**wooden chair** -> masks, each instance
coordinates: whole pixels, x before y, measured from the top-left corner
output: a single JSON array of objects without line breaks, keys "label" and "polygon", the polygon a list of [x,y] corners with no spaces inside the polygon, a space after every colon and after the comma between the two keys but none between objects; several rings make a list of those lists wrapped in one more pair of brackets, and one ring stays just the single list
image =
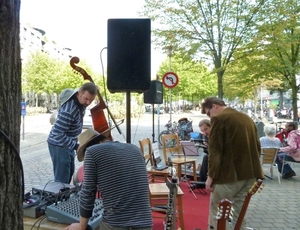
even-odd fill
[{"label": "wooden chair", "polygon": [[[153,210],[155,210],[155,205],[162,205],[166,206],[168,202],[168,196],[170,191],[166,183],[151,183],[153,184],[149,184],[149,195],[151,208],[154,208]],[[178,216],[181,229],[182,230],[184,230],[183,208],[182,203],[182,197],[184,194],[180,187],[178,186],[176,206],[177,206]],[[157,215],[153,214],[152,217],[155,218],[165,218],[165,215]]]},{"label": "wooden chair", "polygon": [[167,156],[169,152],[172,156],[184,156],[183,154],[181,145],[180,144],[179,137],[176,133],[174,134],[168,134],[162,135],[162,145],[164,157],[166,164],[167,166]]},{"label": "wooden chair", "polygon": [[[146,163],[147,171],[147,172],[150,177],[150,181],[153,183],[158,176],[158,178],[162,178],[165,179],[161,182],[165,182],[168,177],[169,173],[168,168],[161,171],[153,169],[154,163],[153,154],[152,156],[153,152],[152,144],[149,138],[145,138],[139,141],[140,148],[142,152]],[[150,161],[150,167],[147,167],[147,166]]]},{"label": "wooden chair", "polygon": [[181,178],[182,172],[182,166],[187,167],[187,164],[192,164],[194,181],[198,180],[197,179],[196,168],[196,163],[197,159],[193,159],[189,158],[186,157],[183,150],[182,149],[179,138],[177,134],[165,134],[167,135],[162,135],[162,141],[163,153],[166,166],[167,165],[169,165],[168,158],[168,153],[172,156],[177,156],[177,158],[172,158],[172,163],[176,165],[177,175],[180,179]]},{"label": "wooden chair", "polygon": [[[270,167],[270,176],[266,175],[264,175],[270,179],[273,179],[273,168],[277,166],[276,165],[275,161],[277,156],[278,150],[278,148],[262,148],[261,160],[261,164],[264,165],[269,165]],[[280,178],[279,172],[278,174],[277,172],[279,185],[281,183]]]}]

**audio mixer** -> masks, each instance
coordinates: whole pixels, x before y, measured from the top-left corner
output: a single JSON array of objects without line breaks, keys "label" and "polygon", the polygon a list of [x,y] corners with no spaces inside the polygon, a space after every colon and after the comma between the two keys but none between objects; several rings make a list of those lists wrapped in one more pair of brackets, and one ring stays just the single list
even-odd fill
[{"label": "audio mixer", "polygon": [[[79,206],[79,199],[76,195],[76,197],[73,197],[66,201],[58,202],[57,204],[53,204],[49,206],[47,206],[46,212],[47,220],[59,223],[69,224],[73,223],[77,223],[80,221]],[[98,199],[96,199],[94,205],[93,214],[88,223],[89,227],[89,229],[96,229],[99,225],[102,217],[103,209],[102,200]]]}]

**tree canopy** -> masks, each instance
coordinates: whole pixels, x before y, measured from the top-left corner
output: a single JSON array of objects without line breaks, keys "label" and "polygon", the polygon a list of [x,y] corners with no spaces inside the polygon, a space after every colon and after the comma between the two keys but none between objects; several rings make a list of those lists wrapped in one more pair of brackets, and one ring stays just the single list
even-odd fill
[{"label": "tree canopy", "polygon": [[251,35],[253,26],[259,11],[265,0],[256,1],[248,0],[221,0],[205,1],[193,0],[189,1],[169,0],[154,1],[150,0],[145,0],[145,4],[143,9],[141,15],[150,17],[153,21],[155,40],[156,45],[161,47],[172,46],[191,56],[196,60],[207,60],[213,63],[215,73],[216,71],[218,82],[218,96],[223,99],[223,77],[226,67],[231,60],[236,49],[246,43]]}]

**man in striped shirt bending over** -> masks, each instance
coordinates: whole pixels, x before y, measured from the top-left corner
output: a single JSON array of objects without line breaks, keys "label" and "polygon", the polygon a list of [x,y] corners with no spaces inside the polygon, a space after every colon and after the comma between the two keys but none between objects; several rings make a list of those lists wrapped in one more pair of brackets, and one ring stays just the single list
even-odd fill
[{"label": "man in striped shirt bending over", "polygon": [[91,128],[79,135],[79,141],[80,145],[77,153],[78,161],[84,160],[84,176],[81,191],[79,192],[80,206],[80,223],[75,223],[67,227],[66,230],[82,230],[86,229],[89,219],[92,215],[97,189],[101,192],[101,195],[104,209],[102,219],[100,223],[99,229],[104,230],[152,230],[152,219],[148,188],[148,179],[143,156],[139,148],[132,144],[115,141],[110,141],[104,134],[100,134]]},{"label": "man in striped shirt bending over", "polygon": [[79,145],[77,142],[78,135],[82,132],[83,123],[83,119],[86,107],[90,105],[95,98],[98,89],[94,83],[89,82],[84,84],[83,84],[81,88],[73,90],[69,89],[64,90],[60,95],[60,101],[61,105],[55,122],[51,130],[47,141],[49,150],[53,165],[54,177],[54,181],[69,184],[73,175],[75,167],[74,156],[75,158],[75,152]]}]

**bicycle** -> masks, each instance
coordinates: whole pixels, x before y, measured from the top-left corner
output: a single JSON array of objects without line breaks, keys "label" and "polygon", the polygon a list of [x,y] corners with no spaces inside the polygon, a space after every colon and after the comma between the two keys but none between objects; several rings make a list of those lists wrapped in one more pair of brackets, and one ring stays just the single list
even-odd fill
[{"label": "bicycle", "polygon": [[[178,134],[179,138],[179,140],[190,140],[190,133],[193,132],[192,121],[188,121],[188,119],[184,118],[183,118],[178,121],[179,122],[173,121],[175,122],[171,123],[170,119],[166,125],[165,124],[166,130],[163,130],[159,135],[158,140],[160,145],[162,145],[162,136],[168,134]],[[169,148],[176,145],[175,140],[171,140],[165,145]]]},{"label": "bicycle", "polygon": [[[167,124],[165,126],[166,130],[163,130],[159,135],[158,140],[160,145],[162,145],[162,136],[168,134],[173,134],[177,133],[178,135],[178,123],[174,121],[172,124],[170,120],[169,120]],[[168,147],[170,147],[175,144],[175,140],[170,140],[167,144]]]}]

